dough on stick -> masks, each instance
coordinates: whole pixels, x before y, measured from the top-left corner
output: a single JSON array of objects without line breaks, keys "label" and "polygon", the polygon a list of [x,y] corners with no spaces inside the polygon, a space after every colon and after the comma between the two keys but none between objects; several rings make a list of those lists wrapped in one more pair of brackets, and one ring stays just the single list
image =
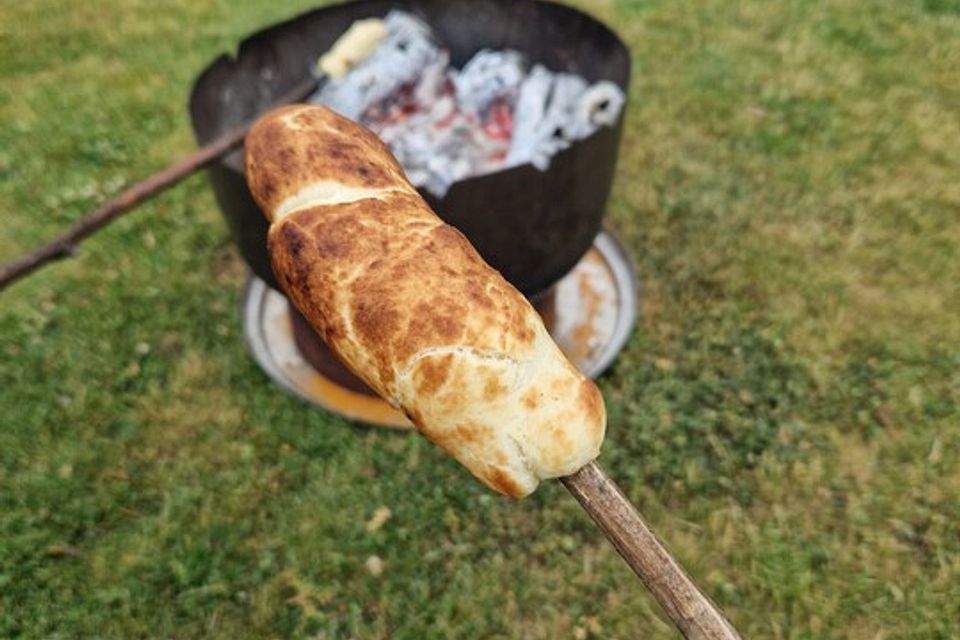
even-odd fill
[{"label": "dough on stick", "polygon": [[256,123],[246,138],[247,179],[253,196],[271,223],[268,239],[274,273],[291,300],[344,363],[393,406],[402,409],[423,435],[452,455],[489,487],[508,496],[521,497],[533,491],[540,480],[572,474],[598,455],[605,428],[605,409],[598,388],[566,359],[527,300],[483,260],[462,234],[438,218],[409,183],[388,149],[370,131],[324,107],[296,105],[271,112]]}]

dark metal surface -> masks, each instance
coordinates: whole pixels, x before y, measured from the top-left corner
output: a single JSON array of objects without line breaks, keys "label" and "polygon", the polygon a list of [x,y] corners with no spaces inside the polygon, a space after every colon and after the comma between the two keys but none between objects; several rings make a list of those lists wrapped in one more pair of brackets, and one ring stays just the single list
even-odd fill
[{"label": "dark metal surface", "polygon": [[352,391],[370,396],[376,397],[376,393],[346,366],[318,335],[294,304],[289,303],[289,313],[293,339],[303,359],[313,367],[317,372],[336,384]]},{"label": "dark metal surface", "polygon": [[[201,145],[254,115],[307,75],[320,54],[328,49],[355,19],[383,15],[393,7],[419,14],[450,49],[453,63],[459,67],[481,48],[514,48],[551,69],[577,72],[590,81],[611,80],[628,92],[630,60],[627,48],[613,32],[588,15],[563,5],[533,0],[362,0],[318,9],[256,33],[241,43],[237,57],[220,56],[199,76],[191,93],[189,107],[196,138]],[[622,126],[622,117],[614,128],[604,128],[555,156],[547,172],[524,166],[461,181],[442,199],[423,194],[439,216],[463,231],[485,259],[528,296],[546,290],[577,263],[599,231],[614,172]],[[209,168],[209,175],[219,204],[244,257],[257,275],[276,287],[266,250],[266,222],[250,197],[242,172],[242,156],[237,151]]]}]

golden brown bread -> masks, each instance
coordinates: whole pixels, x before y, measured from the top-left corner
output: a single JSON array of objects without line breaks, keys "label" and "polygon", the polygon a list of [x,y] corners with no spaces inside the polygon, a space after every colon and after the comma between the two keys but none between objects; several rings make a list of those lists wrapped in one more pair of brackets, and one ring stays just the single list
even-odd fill
[{"label": "golden brown bread", "polygon": [[337,355],[359,376],[391,404],[402,409],[425,436],[458,459],[485,484],[515,498],[531,493],[540,479],[569,475],[597,456],[605,429],[605,411],[599,390],[566,360],[525,298],[484,262],[460,232],[442,222],[409,184],[394,157],[371,132],[323,107],[291,106],[269,113],[252,128],[246,140],[247,179],[255,199],[271,221],[269,243],[274,272],[287,294]]}]

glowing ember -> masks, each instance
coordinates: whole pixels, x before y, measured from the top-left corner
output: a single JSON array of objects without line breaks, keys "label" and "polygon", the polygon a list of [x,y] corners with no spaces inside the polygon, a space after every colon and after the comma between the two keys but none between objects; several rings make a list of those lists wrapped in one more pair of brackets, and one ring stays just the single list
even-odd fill
[{"label": "glowing ember", "polygon": [[327,105],[376,132],[403,165],[412,183],[441,196],[458,180],[524,164],[546,171],[553,155],[604,126],[615,125],[624,102],[623,93],[615,83],[604,81],[591,85],[579,75],[552,72],[538,64],[529,69],[520,52],[481,50],[460,70],[450,67],[448,51],[439,44],[428,26],[410,14],[392,10],[384,20],[387,36],[368,59],[343,76],[329,81],[310,101]]}]

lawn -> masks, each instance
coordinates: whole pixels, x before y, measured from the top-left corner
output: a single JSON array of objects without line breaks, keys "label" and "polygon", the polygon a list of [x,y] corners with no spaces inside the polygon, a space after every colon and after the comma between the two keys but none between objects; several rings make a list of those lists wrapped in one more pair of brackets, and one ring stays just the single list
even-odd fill
[{"label": "lawn", "polygon": [[[598,381],[608,404],[609,430],[601,461],[745,635],[752,638],[954,638],[960,636],[960,58],[960,3],[956,0],[582,1],[578,4],[616,27],[633,51],[636,75],[608,221],[633,254],[643,286],[641,322],[615,366]],[[88,240],[76,258],[47,268],[0,295],[0,637],[51,638],[667,638],[675,634],[651,598],[559,483],[547,483],[524,502],[498,498],[422,438],[359,427],[314,409],[274,388],[245,352],[236,308],[246,273],[201,174]],[[304,1],[146,0],[40,1],[0,3],[0,261],[35,246],[106,197],[193,147],[184,103],[192,80],[208,61],[250,32],[311,6]],[[367,525],[382,506],[392,514],[379,528]]]}]

